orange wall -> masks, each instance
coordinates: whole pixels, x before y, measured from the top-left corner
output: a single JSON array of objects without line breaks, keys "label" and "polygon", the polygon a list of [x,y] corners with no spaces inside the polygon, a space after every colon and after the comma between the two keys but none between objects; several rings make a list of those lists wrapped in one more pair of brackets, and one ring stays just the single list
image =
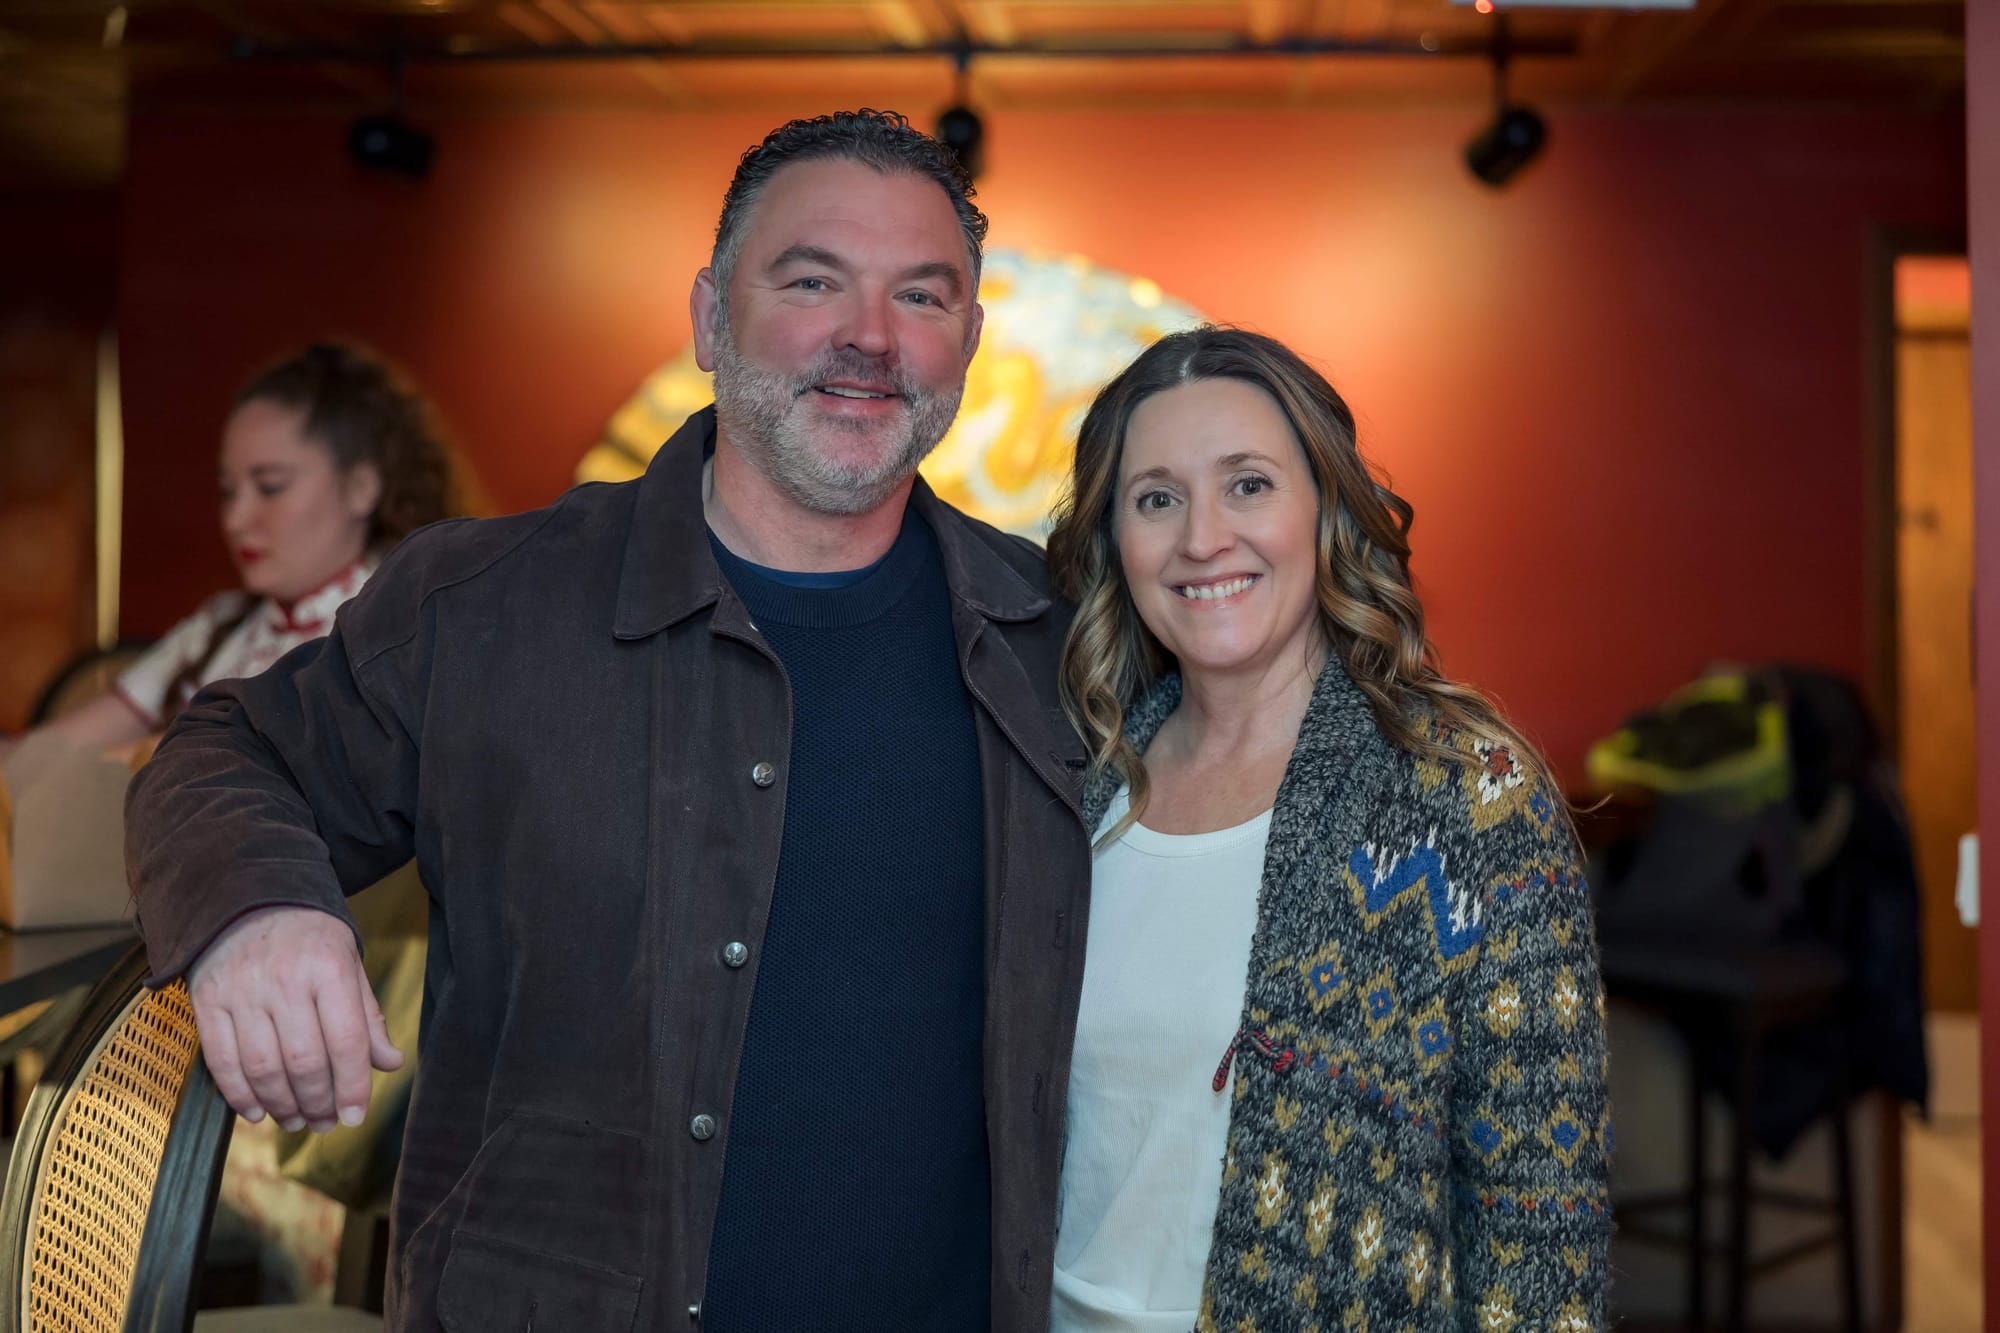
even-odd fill
[{"label": "orange wall", "polygon": [[[1557,113],[1548,157],[1502,195],[1477,188],[1456,160],[1473,112],[1212,115],[993,114],[983,195],[997,245],[1074,251],[1151,278],[1215,317],[1253,324],[1314,356],[1358,409],[1367,446],[1417,505],[1417,567],[1449,668],[1493,689],[1571,772],[1589,740],[1714,657],[1804,659],[1859,673],[1864,665],[1863,302],[1866,246],[1872,224],[1961,224],[1964,146],[1956,119],[1789,112]],[[363,336],[404,362],[438,399],[502,508],[547,502],[623,396],[686,339],[685,297],[734,159],[776,116],[601,113],[439,118],[435,175],[422,185],[363,177],[345,161],[339,118],[133,117],[120,279],[128,444],[127,631],[158,631],[227,575],[209,504],[211,452],[228,391],[265,356],[324,330]]]}]

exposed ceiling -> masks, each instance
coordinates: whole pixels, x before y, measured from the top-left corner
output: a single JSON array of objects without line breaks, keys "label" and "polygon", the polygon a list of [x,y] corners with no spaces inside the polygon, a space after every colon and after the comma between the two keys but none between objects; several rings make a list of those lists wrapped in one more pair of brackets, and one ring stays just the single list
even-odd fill
[{"label": "exposed ceiling", "polygon": [[[106,187],[120,176],[127,110],[186,105],[383,110],[401,57],[403,94],[411,111],[614,104],[671,108],[872,103],[921,113],[954,100],[956,51],[968,53],[968,99],[984,109],[1106,107],[1307,108],[1476,102],[1490,96],[1494,18],[1451,0],[638,0],[127,0],[0,0],[0,186]],[[1700,0],[1691,11],[1516,7],[1499,0],[1515,52],[1510,83],[1517,98],[1545,105],[1771,101],[1946,108],[1963,96],[1964,0]]]}]

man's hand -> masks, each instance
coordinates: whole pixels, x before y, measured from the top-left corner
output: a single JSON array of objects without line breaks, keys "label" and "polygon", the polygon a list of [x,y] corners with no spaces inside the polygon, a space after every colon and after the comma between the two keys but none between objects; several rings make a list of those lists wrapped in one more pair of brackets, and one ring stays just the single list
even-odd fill
[{"label": "man's hand", "polygon": [[232,1108],[254,1122],[268,1114],[288,1131],[309,1125],[317,1132],[360,1123],[369,1100],[372,1068],[389,1071],[400,1067],[404,1056],[390,1041],[347,923],[314,908],[282,906],[256,909],[233,921],[197,958],[186,975],[206,1062],[220,1092]]}]

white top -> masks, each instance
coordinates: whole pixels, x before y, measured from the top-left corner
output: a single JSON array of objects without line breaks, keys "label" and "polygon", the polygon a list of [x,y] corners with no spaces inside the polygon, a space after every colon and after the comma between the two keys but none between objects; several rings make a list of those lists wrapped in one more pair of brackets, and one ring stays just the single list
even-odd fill
[{"label": "white top", "polygon": [[[1054,1273],[1052,1333],[1185,1333],[1195,1324],[1221,1184],[1232,1088],[1214,1091],[1212,1079],[1240,1024],[1270,817],[1268,810],[1247,823],[1212,833],[1170,836],[1136,825],[1095,856],[1084,981],[1075,1042]],[[1123,817],[1128,802],[1122,790],[1107,812],[1099,833]]]},{"label": "white top", "polygon": [[[371,558],[356,563],[288,607],[262,598],[219,644],[214,642],[217,630],[241,614],[250,595],[238,589],[214,595],[152,646],[116,680],[114,691],[153,730],[161,727],[188,702],[194,690],[218,680],[258,675],[295,647],[326,635],[332,628],[335,612],[361,589],[377,563]],[[177,678],[195,662],[201,667],[191,685],[174,698],[167,698]]]}]

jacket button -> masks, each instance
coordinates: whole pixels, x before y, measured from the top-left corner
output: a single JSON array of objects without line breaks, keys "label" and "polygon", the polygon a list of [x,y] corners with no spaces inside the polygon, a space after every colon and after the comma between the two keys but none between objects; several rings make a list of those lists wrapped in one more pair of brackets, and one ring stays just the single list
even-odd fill
[{"label": "jacket button", "polygon": [[695,1141],[702,1142],[710,1140],[715,1133],[716,1125],[713,1116],[703,1113],[693,1117],[689,1126],[690,1135]]},{"label": "jacket button", "polygon": [[732,969],[739,969],[745,965],[749,956],[747,946],[740,942],[730,942],[723,947],[721,954],[722,960],[726,966]]},{"label": "jacket button", "polygon": [[773,785],[776,779],[776,770],[772,764],[760,761],[753,766],[750,775],[753,782],[758,788],[768,788]]}]

